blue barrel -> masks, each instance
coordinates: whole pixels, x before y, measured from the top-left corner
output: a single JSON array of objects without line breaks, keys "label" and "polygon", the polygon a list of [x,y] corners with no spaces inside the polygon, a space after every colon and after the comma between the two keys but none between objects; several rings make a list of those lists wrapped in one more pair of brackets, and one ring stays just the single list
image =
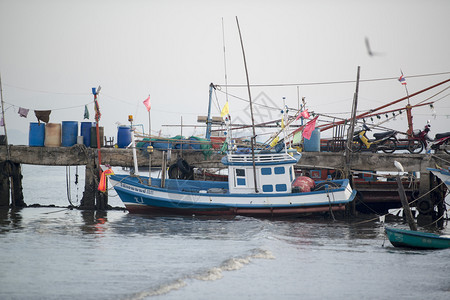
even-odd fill
[{"label": "blue barrel", "polygon": [[62,121],[61,145],[63,147],[70,147],[76,144],[77,143],[78,129],[78,122],[76,121]]},{"label": "blue barrel", "polygon": [[29,138],[29,146],[33,146],[42,147],[44,146],[45,136],[45,123],[40,123],[42,124],[36,123],[30,123]]},{"label": "blue barrel", "polygon": [[86,147],[90,147],[91,143],[91,127],[93,127],[95,123],[91,122],[81,122],[81,128],[80,126],[81,136],[83,136],[83,143]]},{"label": "blue barrel", "polygon": [[126,148],[131,142],[131,130],[130,126],[120,126],[118,127],[117,140],[117,144],[118,148]]},{"label": "blue barrel", "polygon": [[310,139],[309,140],[305,138],[304,141],[304,151],[307,152],[320,152],[320,130],[321,129],[317,128],[312,132]]}]

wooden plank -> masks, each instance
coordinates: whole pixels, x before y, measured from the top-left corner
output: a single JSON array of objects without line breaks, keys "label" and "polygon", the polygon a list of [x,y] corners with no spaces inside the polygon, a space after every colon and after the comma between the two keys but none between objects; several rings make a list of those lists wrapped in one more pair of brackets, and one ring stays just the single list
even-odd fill
[{"label": "wooden plank", "polygon": [[[14,146],[10,145],[11,161],[24,164],[58,166],[86,165],[95,157],[96,149],[91,148],[73,147],[42,147]],[[384,171],[396,171],[392,161],[397,160],[404,166],[406,172],[423,172],[428,167],[435,167],[435,164],[441,164],[442,159],[450,160],[447,154],[432,155],[403,153],[405,154],[365,153],[354,153],[350,162],[350,169],[359,170]],[[341,169],[345,163],[345,158],[343,153],[326,152],[303,152],[302,157],[297,165],[298,167],[319,168],[332,168]],[[191,165],[204,168],[224,167],[220,161],[223,155],[211,150],[211,155],[206,157],[201,151],[195,151],[183,150],[183,158]],[[102,148],[102,163],[114,166],[122,166],[129,167],[133,166],[132,149]],[[152,166],[157,167],[161,167],[162,155],[161,151],[155,150],[152,154]],[[143,155],[141,151],[137,151],[138,166],[148,166],[148,155]],[[169,165],[177,160],[180,155],[180,151],[175,149],[171,151],[171,158]],[[7,157],[6,146],[0,146],[0,161],[5,161]]]}]

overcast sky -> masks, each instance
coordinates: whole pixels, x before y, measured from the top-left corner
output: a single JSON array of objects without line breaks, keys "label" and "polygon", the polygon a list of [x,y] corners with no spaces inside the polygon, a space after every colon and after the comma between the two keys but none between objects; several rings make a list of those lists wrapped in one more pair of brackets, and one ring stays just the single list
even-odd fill
[{"label": "overcast sky", "polygon": [[[105,135],[115,137],[117,122],[126,124],[129,113],[148,130],[148,114],[142,102],[150,93],[152,106],[151,115],[153,132],[170,136],[180,133],[180,128],[169,128],[162,125],[185,123],[195,125],[198,115],[206,115],[208,107],[208,89],[210,83],[225,85],[225,59],[228,84],[245,84],[246,80],[235,17],[239,17],[251,84],[295,84],[276,87],[255,87],[251,89],[254,101],[277,109],[260,106],[257,110],[256,123],[279,118],[284,96],[287,105],[296,109],[299,97],[305,97],[310,111],[342,117],[349,117],[355,86],[355,82],[323,85],[304,85],[310,83],[355,81],[357,68],[361,65],[361,79],[388,79],[360,82],[358,110],[364,111],[406,96],[405,88],[396,80],[403,69],[410,94],[434,84],[450,78],[450,0],[362,1],[300,1],[296,0],[258,1],[228,1],[76,0],[0,0],[0,68],[8,131],[28,133],[30,122],[36,122],[33,110],[51,109],[50,122],[83,121],[84,105],[89,105],[90,121],[94,121],[92,87],[102,86],[99,100],[102,116],[100,124],[105,127]],[[433,98],[435,111],[428,106],[413,109],[415,128],[421,128],[427,119],[432,119],[432,133],[449,131],[450,112],[449,89]],[[246,102],[236,97],[248,99],[246,88],[230,88],[230,112],[234,120],[250,123]],[[226,99],[224,87],[213,96],[212,115],[220,115],[219,107],[225,104]],[[405,118],[399,117],[382,125],[404,131],[408,128]],[[450,86],[447,84],[410,100],[412,104],[418,103]],[[183,128],[183,135],[204,134],[204,128]],[[28,118],[22,118],[17,113],[19,107],[31,109]],[[365,42],[366,36],[375,55],[369,56]],[[431,76],[407,77],[438,73],[448,73]],[[392,108],[405,107],[406,100]]]}]

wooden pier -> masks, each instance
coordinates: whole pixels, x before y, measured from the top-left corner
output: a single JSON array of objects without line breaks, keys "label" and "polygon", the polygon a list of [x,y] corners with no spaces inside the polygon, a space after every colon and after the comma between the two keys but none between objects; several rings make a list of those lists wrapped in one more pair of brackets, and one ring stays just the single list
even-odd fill
[{"label": "wooden pier", "polygon": [[[22,193],[20,164],[55,166],[85,166],[85,186],[80,208],[85,209],[107,209],[107,195],[97,191],[99,172],[97,161],[97,148],[87,148],[82,145],[75,145],[71,147],[34,147],[9,145],[9,146],[0,146],[0,194],[0,206],[25,206]],[[426,169],[438,165],[446,165],[450,160],[450,156],[444,153],[440,154],[418,154],[350,153],[350,158],[345,158],[345,153],[323,152],[303,152],[298,167],[302,169],[330,169],[343,170],[349,160],[347,167],[352,170],[387,171],[396,172],[394,161],[401,162],[406,172],[420,172],[420,188],[419,195],[427,194],[433,184],[433,180]],[[223,167],[219,161],[224,155],[212,150],[208,153],[200,151],[178,150],[172,149],[169,164],[176,162],[181,157],[187,161],[191,166],[205,169]],[[101,148],[102,164],[119,167],[133,167],[132,149]],[[163,160],[162,151],[155,151],[150,155],[152,167],[161,167]],[[149,165],[149,155],[141,150],[137,150],[137,157],[138,165],[144,167]],[[11,205],[8,199],[11,188]],[[7,157],[7,147],[9,148],[9,161]]]}]

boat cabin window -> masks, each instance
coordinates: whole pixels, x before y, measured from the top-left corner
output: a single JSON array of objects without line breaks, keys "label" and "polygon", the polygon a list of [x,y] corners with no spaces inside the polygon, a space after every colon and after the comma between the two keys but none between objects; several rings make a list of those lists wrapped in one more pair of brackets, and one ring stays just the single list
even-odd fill
[{"label": "boat cabin window", "polygon": [[276,184],[276,191],[279,192],[283,192],[287,191],[287,185],[285,184]]},{"label": "boat cabin window", "polygon": [[273,185],[263,185],[263,192],[273,192]]},{"label": "boat cabin window", "polygon": [[261,168],[261,175],[270,175],[272,174],[272,170],[273,169],[269,168],[265,167],[267,168]]},{"label": "boat cabin window", "polygon": [[274,169],[274,173],[277,174],[285,174],[285,168],[283,167],[275,167]]},{"label": "boat cabin window", "polygon": [[236,178],[236,186],[244,186],[246,185],[245,170],[246,169],[237,169],[235,170]]},{"label": "boat cabin window", "polygon": [[236,169],[236,176],[240,176],[245,177],[245,169]]}]

